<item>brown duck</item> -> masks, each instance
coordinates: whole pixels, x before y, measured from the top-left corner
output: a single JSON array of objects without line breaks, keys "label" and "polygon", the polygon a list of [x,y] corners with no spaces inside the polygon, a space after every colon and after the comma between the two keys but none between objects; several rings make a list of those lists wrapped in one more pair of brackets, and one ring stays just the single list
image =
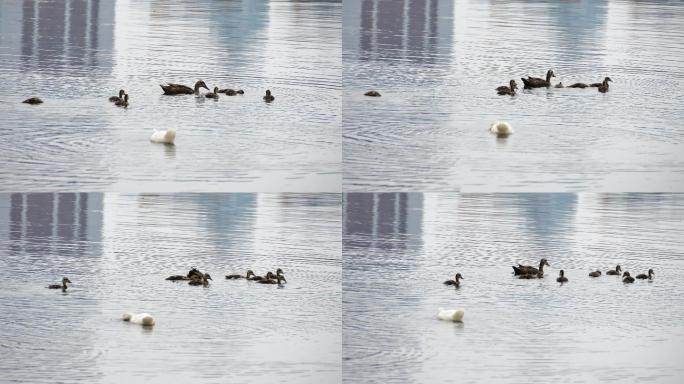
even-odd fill
[{"label": "brown duck", "polygon": [[539,269],[532,266],[524,266],[520,264],[516,267],[517,266],[512,266],[515,275],[535,274],[542,273],[543,276],[543,265],[550,266],[545,258],[541,258],[539,265]]},{"label": "brown duck", "polygon": [[219,99],[218,98],[219,89],[218,87],[214,87],[213,92],[206,93],[205,96],[207,98]]},{"label": "brown duck", "polygon": [[67,277],[63,277],[62,282],[61,284],[52,284],[47,286],[47,288],[52,289],[60,289],[63,291],[61,292],[66,292],[67,288],[67,283],[71,283],[71,282]]},{"label": "brown duck", "polygon": [[524,88],[535,88],[548,87],[552,84],[550,83],[551,77],[556,77],[552,69],[548,70],[546,75],[546,79],[528,77],[527,79],[521,78],[524,84]]},{"label": "brown duck", "polygon": [[629,272],[625,271],[623,275],[622,274],[623,279],[623,283],[633,283],[635,280],[630,274]]},{"label": "brown duck", "polygon": [[593,87],[595,87],[608,86],[608,82],[612,82],[612,79],[609,77],[605,77],[603,81],[599,83],[593,83],[588,86]]},{"label": "brown duck", "polygon": [[617,275],[619,276],[622,271],[620,265],[617,265],[615,269],[616,270],[610,270],[606,272],[606,275]]},{"label": "brown duck", "polygon": [[448,285],[452,285],[456,287],[456,288],[460,287],[460,279],[463,279],[460,273],[456,273],[454,279],[455,280],[448,280],[443,283],[443,284]]},{"label": "brown duck", "polygon": [[564,283],[568,282],[568,280],[564,275],[564,270],[560,270],[559,277],[555,280],[560,283]]},{"label": "brown duck", "polygon": [[601,272],[602,271],[598,270],[594,272],[590,272],[588,275],[591,277],[599,277],[601,276]]},{"label": "brown duck", "polygon": [[263,284],[275,284],[282,285],[282,281],[284,280],[284,277],[280,275],[276,276],[271,273],[271,275],[270,273],[271,278],[265,278],[261,280],[258,281],[258,283]]},{"label": "brown duck", "polygon": [[112,96],[107,99],[111,102],[116,102],[123,99],[125,92],[123,89],[120,89],[118,96]]},{"label": "brown duck", "polygon": [[207,287],[209,284],[208,280],[213,280],[209,274],[205,273],[206,274],[201,274],[201,276],[193,275],[188,283],[190,285],[196,286],[201,285]]},{"label": "brown duck", "polygon": [[121,107],[126,107],[129,105],[128,100],[128,94],[124,94],[123,99],[118,99],[120,100],[115,101],[115,105]]},{"label": "brown duck", "polygon": [[240,95],[244,94],[244,91],[240,89],[236,90],[232,89],[222,89],[218,90],[218,93],[223,93],[227,95],[228,96],[234,96],[240,94]]},{"label": "brown duck", "polygon": [[366,96],[375,97],[379,97],[382,95],[378,92],[373,90],[372,91],[368,91],[365,93],[363,94]]},{"label": "brown duck", "polygon": [[652,269],[649,269],[648,272],[648,274],[640,274],[635,277],[638,279],[647,279],[652,280],[652,275],[654,275],[654,273]]},{"label": "brown duck", "polygon": [[31,105],[40,104],[44,102],[40,99],[41,98],[36,97],[32,97],[22,101],[22,103],[33,104]]},{"label": "brown duck", "polygon": [[514,80],[510,80],[509,86],[501,86],[496,88],[497,94],[500,95],[509,95],[513,96],[516,94],[517,84]]},{"label": "brown duck", "polygon": [[227,279],[250,279],[251,276],[254,276],[254,272],[252,270],[248,270],[245,276],[237,274],[227,275],[224,277]]},{"label": "brown duck", "polygon": [[264,97],[263,95],[263,100],[266,102],[271,102],[275,99],[274,95],[273,97],[270,90],[266,90],[266,93]]},{"label": "brown duck", "polygon": [[173,95],[192,94],[199,95],[199,88],[204,88],[210,90],[202,80],[198,80],[194,85],[194,89],[184,85],[179,84],[169,83],[166,85],[160,85],[163,90],[165,95]]},{"label": "brown duck", "polygon": [[566,87],[569,88],[579,88],[583,89],[588,87],[588,85],[584,83],[575,83]]}]

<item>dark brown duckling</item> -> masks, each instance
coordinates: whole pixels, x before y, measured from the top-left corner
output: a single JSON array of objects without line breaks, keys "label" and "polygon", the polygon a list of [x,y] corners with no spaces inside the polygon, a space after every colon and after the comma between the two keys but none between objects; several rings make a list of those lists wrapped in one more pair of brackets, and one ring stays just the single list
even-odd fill
[{"label": "dark brown duckling", "polygon": [[546,265],[546,266],[550,266],[545,258],[541,258],[539,265],[539,269],[531,266],[524,266],[520,264],[516,267],[517,266],[511,266],[514,270],[514,275],[533,274],[537,274],[541,272],[543,276],[543,266]]},{"label": "dark brown duckling", "polygon": [[256,281],[260,281],[266,279],[266,280],[275,278],[275,274],[274,276],[272,272],[266,272],[268,273],[264,276],[258,276],[254,275],[250,278],[247,280]]},{"label": "dark brown duckling", "polygon": [[599,87],[603,86],[608,87],[608,82],[612,82],[612,79],[609,77],[605,77],[603,81],[599,83],[593,83],[588,86],[593,87]]},{"label": "dark brown duckling", "polygon": [[43,103],[43,102],[40,98],[36,97],[31,97],[21,102],[24,103],[34,105]]},{"label": "dark brown duckling", "polygon": [[282,281],[284,280],[284,277],[279,275],[277,276],[275,276],[271,274],[272,277],[270,278],[266,278],[259,281],[258,282],[258,283],[263,284],[278,284],[279,286],[282,285]]},{"label": "dark brown duckling", "polygon": [[118,99],[120,100],[115,101],[115,105],[120,107],[124,107],[124,108],[128,106],[128,94],[124,94],[123,99]]},{"label": "dark brown duckling", "polygon": [[223,93],[227,95],[228,96],[234,96],[240,94],[240,95],[244,94],[244,91],[240,89],[239,90],[229,89],[222,89],[217,92],[219,93]]},{"label": "dark brown duckling", "polygon": [[602,271],[598,270],[594,272],[590,272],[589,275],[591,277],[599,277],[601,276],[601,272]]},{"label": "dark brown duckling", "polygon": [[524,84],[524,88],[528,89],[529,88],[534,88],[549,87],[551,84],[550,79],[555,76],[554,72],[550,68],[547,72],[545,80],[540,78],[533,78],[529,76],[527,79],[521,78]]},{"label": "dark brown duckling", "polygon": [[615,269],[616,270],[610,270],[606,272],[606,275],[617,275],[619,276],[622,271],[620,265],[617,265]]},{"label": "dark brown duckling", "polygon": [[652,269],[649,269],[648,272],[648,274],[640,274],[635,277],[638,279],[647,279],[652,280],[652,275],[654,275],[654,273]]},{"label": "dark brown duckling", "polygon": [[564,275],[564,270],[560,270],[559,277],[555,280],[560,283],[564,283],[568,282],[568,280]]},{"label": "dark brown duckling", "polygon": [[264,97],[263,95],[263,100],[266,102],[272,102],[275,98],[275,97],[271,95],[271,91],[270,90],[266,90],[266,93]]},{"label": "dark brown duckling", "polygon": [[208,286],[209,284],[208,280],[213,280],[209,274],[205,273],[200,277],[196,275],[193,276],[188,283],[190,285],[197,286],[199,285]]},{"label": "dark brown duckling", "polygon": [[206,93],[205,96],[207,98],[219,99],[217,98],[219,97],[218,94],[219,89],[218,87],[214,87],[213,92]]},{"label": "dark brown duckling", "polygon": [[573,84],[568,86],[567,88],[579,88],[583,89],[588,87],[588,85],[584,83],[575,83]]},{"label": "dark brown duckling", "polygon": [[109,101],[112,102],[116,102],[123,99],[123,94],[124,96],[125,92],[123,89],[120,89],[118,96],[113,96],[109,97]]},{"label": "dark brown duckling", "polygon": [[63,291],[61,292],[66,292],[67,288],[67,283],[72,283],[67,277],[63,277],[62,282],[61,284],[52,284],[47,286],[47,288],[52,289],[60,289]]},{"label": "dark brown duckling", "polygon": [[635,280],[630,274],[629,272],[625,271],[622,276],[623,278],[623,283],[633,283]]},{"label": "dark brown duckling", "polygon": [[501,86],[496,88],[497,94],[500,95],[509,95],[513,96],[516,94],[517,84],[514,80],[510,80],[509,85],[510,86]]},{"label": "dark brown duckling", "polygon": [[248,279],[255,274],[253,272],[252,270],[248,270],[245,276],[237,274],[230,275],[226,275],[225,278],[228,279],[244,279],[242,278]]},{"label": "dark brown duckling", "polygon": [[165,95],[173,95],[192,94],[199,95],[199,88],[204,88],[210,90],[202,80],[198,80],[194,85],[194,89],[184,85],[179,84],[169,83],[166,85],[160,85],[163,90]]},{"label": "dark brown duckling", "polygon": [[375,91],[367,91],[367,92],[363,94],[366,96],[375,97],[379,97],[382,95],[379,92]]},{"label": "dark brown duckling", "polygon": [[455,280],[448,280],[443,283],[443,284],[448,285],[452,285],[456,287],[456,288],[460,287],[460,281],[458,280],[463,279],[463,278],[460,273],[456,273],[454,279]]},{"label": "dark brown duckling", "polygon": [[202,278],[203,274],[197,269],[196,268],[192,268],[185,276],[183,275],[173,275],[166,278],[165,280],[174,281],[185,281],[190,280],[194,278]]}]

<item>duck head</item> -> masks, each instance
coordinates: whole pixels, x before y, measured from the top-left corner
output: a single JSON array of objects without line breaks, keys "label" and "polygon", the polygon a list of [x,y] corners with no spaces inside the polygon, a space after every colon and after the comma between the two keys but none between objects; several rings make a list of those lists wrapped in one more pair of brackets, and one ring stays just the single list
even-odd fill
[{"label": "duck head", "polygon": [[268,272],[265,277],[267,279],[275,279],[276,277],[272,272]]},{"label": "duck head", "polygon": [[539,269],[541,270],[543,267],[545,265],[550,267],[549,263],[548,262],[545,258],[543,258],[540,260],[540,264]]},{"label": "duck head", "polygon": [[564,277],[564,270],[560,270],[560,277]]},{"label": "duck head", "polygon": [[62,282],[64,284],[68,283],[72,283],[67,277],[63,277]]},{"label": "duck head", "polygon": [[271,91],[270,90],[266,90],[266,96],[271,96]]},{"label": "duck head", "polygon": [[209,274],[210,273],[205,273],[204,275],[204,279],[207,280],[213,280]]},{"label": "duck head", "polygon": [[604,82],[604,83],[611,82],[612,82],[612,79],[609,77],[605,77]]},{"label": "duck head", "polygon": [[463,279],[463,278],[460,273],[456,273],[455,277],[455,281],[458,281],[459,279]]},{"label": "duck head", "polygon": [[516,84],[515,80],[510,80],[510,86],[511,90],[517,89],[518,88],[517,86],[517,82]]},{"label": "duck head", "polygon": [[281,268],[277,268],[276,273],[276,275],[283,275],[284,273],[282,269]]},{"label": "duck head", "polygon": [[651,269],[650,270],[649,268],[648,273],[649,278],[651,278],[652,275],[655,275],[654,271]]},{"label": "duck head", "polygon": [[551,80],[550,79],[551,77],[555,77],[555,74],[553,70],[551,69],[549,69],[547,73],[546,80],[547,82]]},{"label": "duck head", "polygon": [[125,93],[126,92],[122,89],[120,89],[119,92],[118,96],[119,98],[123,98],[123,96]]},{"label": "duck head", "polygon": [[246,274],[246,278],[249,278],[256,275],[254,273],[252,270],[248,270]]},{"label": "duck head", "polygon": [[213,93],[215,94],[219,94],[218,93],[219,88],[218,87],[214,87]]},{"label": "duck head", "polygon": [[615,271],[618,272],[622,272],[620,265],[617,265]]},{"label": "duck head", "polygon": [[198,92],[199,88],[204,88],[208,90],[210,90],[209,89],[203,80],[198,80],[195,84],[194,88],[196,92],[197,90]]},{"label": "duck head", "polygon": [[630,273],[627,271],[625,271],[622,276],[623,277],[630,277]]}]

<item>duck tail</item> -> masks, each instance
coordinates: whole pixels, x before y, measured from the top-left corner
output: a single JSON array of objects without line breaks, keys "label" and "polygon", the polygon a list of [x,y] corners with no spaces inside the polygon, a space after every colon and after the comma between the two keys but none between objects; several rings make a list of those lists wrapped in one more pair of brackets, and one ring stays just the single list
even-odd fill
[{"label": "duck tail", "polygon": [[525,86],[527,86],[529,84],[529,80],[524,78],[521,78],[522,81]]},{"label": "duck tail", "polygon": [[522,273],[521,269],[515,266],[512,266],[512,267],[514,271],[514,275],[521,275]]}]

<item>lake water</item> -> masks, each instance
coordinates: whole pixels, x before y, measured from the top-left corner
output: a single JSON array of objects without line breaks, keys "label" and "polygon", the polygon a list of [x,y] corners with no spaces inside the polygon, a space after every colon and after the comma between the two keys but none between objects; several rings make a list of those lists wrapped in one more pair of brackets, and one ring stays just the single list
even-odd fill
[{"label": "lake water", "polygon": [[[589,382],[626,382],[681,383],[684,376],[684,277],[684,196],[661,194],[478,194],[351,194],[344,196],[343,259],[343,381],[350,383],[413,383],[446,382],[470,383]],[[589,271],[613,269],[618,263],[634,276],[653,268],[656,274],[652,283],[640,280],[629,286],[614,276],[588,277]],[[537,264],[542,257],[550,261],[543,280],[522,280],[512,277],[511,264]],[[435,318],[438,307],[465,309],[463,323],[442,322]],[[441,284],[454,276],[457,271],[464,276],[459,290]],[[570,282],[561,286],[556,281],[559,269],[564,269]]]},{"label": "lake water", "polygon": [[[49,1],[11,0],[0,3],[0,112],[0,191],[187,191],[338,192],[341,187],[341,1],[302,2],[298,1],[107,1],[89,0]],[[191,96],[163,96],[159,84],[171,82],[192,85],[201,78],[211,87],[244,89],[244,96],[223,96],[217,101]],[[175,148],[148,142],[153,129],[177,129]],[[131,95],[128,109],[117,108],[106,100],[121,88]],[[20,103],[29,96],[40,96],[45,102],[37,107]],[[267,105],[261,98],[267,88],[272,90],[276,101]]]},{"label": "lake water", "polygon": [[[88,193],[30,194],[0,194],[0,360],[2,382],[57,383],[185,382],[200,383],[273,381],[291,383],[332,383],[341,381],[340,196],[336,194],[301,195],[297,194],[142,194]],[[249,267],[259,274],[282,267],[289,282],[281,287],[224,279],[225,274],[244,273]],[[213,282],[206,288],[164,280],[169,275],[186,273],[192,265],[212,274]],[[124,311],[152,313],[158,323],[150,330],[120,320]],[[66,293],[44,288],[48,284],[58,282],[65,274],[73,283]]]},{"label": "lake water", "polygon": [[[343,97],[344,191],[638,191],[684,191],[684,131],[681,126],[684,115],[684,5],[680,2],[638,1],[565,1],[344,0],[343,24],[344,93]],[[520,77],[543,77],[551,67],[557,73],[553,83],[598,82],[608,75],[613,79],[608,93],[601,94],[595,89],[539,89],[523,92]],[[506,140],[498,140],[487,132],[491,122],[505,119],[516,132]],[[508,84],[510,79],[517,79],[521,92],[515,97],[496,96],[495,87]],[[379,90],[383,97],[373,98],[362,96],[369,89]]]}]

